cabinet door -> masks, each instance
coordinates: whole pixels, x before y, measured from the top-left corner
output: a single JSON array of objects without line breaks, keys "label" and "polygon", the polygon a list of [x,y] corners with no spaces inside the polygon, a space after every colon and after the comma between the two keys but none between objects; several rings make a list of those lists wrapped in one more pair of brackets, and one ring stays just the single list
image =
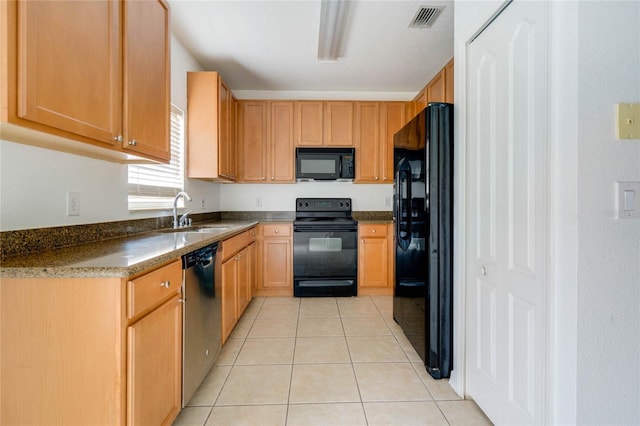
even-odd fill
[{"label": "cabinet door", "polygon": [[235,167],[231,162],[231,142],[229,136],[229,123],[230,101],[230,92],[228,88],[221,78],[218,78],[218,125],[219,139],[218,148],[219,152],[218,159],[218,165],[219,175],[230,180],[234,179]]},{"label": "cabinet door", "polygon": [[249,250],[250,249],[246,248],[240,251],[236,257],[237,275],[237,313],[238,319],[242,314],[250,301],[251,295],[251,281],[252,277],[250,264],[251,260]]},{"label": "cabinet door", "polygon": [[324,113],[324,145],[335,146],[353,146],[353,102],[347,101],[337,101],[333,102],[325,102]]},{"label": "cabinet door", "polygon": [[427,90],[425,87],[414,99],[414,104],[412,118],[414,117],[425,108],[428,102],[427,97]]},{"label": "cabinet door", "polygon": [[387,279],[387,238],[361,238],[358,250],[359,263],[360,269],[360,274],[358,278],[358,283],[360,287],[386,288],[388,286]]},{"label": "cabinet door", "polygon": [[295,144],[298,146],[321,146],[323,143],[323,102],[319,101],[297,101],[295,104]]},{"label": "cabinet door", "polygon": [[230,173],[233,177],[234,180],[237,180],[239,175],[238,168],[238,153],[239,149],[238,130],[238,107],[239,109],[238,101],[230,90],[229,93],[230,97],[229,106],[229,133],[228,138],[229,140],[228,161],[230,169]]},{"label": "cabinet door", "polygon": [[223,344],[228,337],[236,324],[238,316],[237,309],[237,283],[238,279],[237,274],[237,261],[235,256],[223,263],[222,264],[221,268],[222,286],[222,295],[221,299],[222,311],[222,338]]},{"label": "cabinet door", "polygon": [[294,182],[294,102],[271,102],[270,107],[270,138],[269,142],[270,148],[269,152],[270,160],[270,181],[275,182]]},{"label": "cabinet door", "polygon": [[450,103],[454,103],[454,59],[451,59],[445,67],[445,102]]},{"label": "cabinet door", "polygon": [[123,45],[124,49],[124,147],[143,154],[168,162],[170,158],[170,113],[169,12],[166,3],[160,0],[151,1],[130,1],[122,2],[124,9],[123,17],[124,21]]},{"label": "cabinet door", "polygon": [[122,128],[122,93],[120,27],[120,1],[82,2],[22,1],[18,3],[19,28],[18,39],[18,62],[17,95],[18,117],[90,138],[112,145]]},{"label": "cabinet door", "polygon": [[361,182],[379,182],[381,176],[380,171],[380,141],[379,134],[379,103],[375,102],[355,102],[355,108],[356,112],[355,127],[356,155],[357,159],[356,164],[356,181]]},{"label": "cabinet door", "polygon": [[242,166],[242,180],[245,182],[262,182],[266,180],[267,166],[267,101],[241,101],[241,114],[240,133],[242,148],[241,150],[242,154],[241,162]]},{"label": "cabinet door", "polygon": [[429,83],[427,86],[427,103],[434,102],[445,102],[446,99],[445,94],[445,71],[443,68]]},{"label": "cabinet door", "polygon": [[386,183],[393,183],[394,176],[393,151],[393,138],[395,133],[403,127],[406,121],[406,106],[404,102],[383,102],[380,107],[380,169],[382,173],[381,182]]},{"label": "cabinet door", "polygon": [[170,425],[177,416],[181,408],[182,346],[182,305],[176,296],[134,324],[127,329],[128,351],[127,373],[128,417],[127,425]]},{"label": "cabinet door", "polygon": [[291,243],[290,239],[274,238],[264,238],[262,246],[263,251],[262,268],[262,287],[265,289],[283,289],[292,288],[292,283],[291,276],[292,272],[291,253]]}]

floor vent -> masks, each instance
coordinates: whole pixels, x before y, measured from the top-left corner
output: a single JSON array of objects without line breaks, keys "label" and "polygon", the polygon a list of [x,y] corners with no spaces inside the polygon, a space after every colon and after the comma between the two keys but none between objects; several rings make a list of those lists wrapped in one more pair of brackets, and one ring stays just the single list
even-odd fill
[{"label": "floor vent", "polygon": [[436,19],[444,8],[444,6],[421,6],[416,13],[409,25],[410,28],[430,28],[433,24]]}]

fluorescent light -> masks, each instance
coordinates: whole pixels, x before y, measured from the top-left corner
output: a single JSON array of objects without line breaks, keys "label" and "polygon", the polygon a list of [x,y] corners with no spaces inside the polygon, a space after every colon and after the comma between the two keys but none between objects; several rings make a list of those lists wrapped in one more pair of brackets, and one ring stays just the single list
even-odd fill
[{"label": "fluorescent light", "polygon": [[321,0],[320,25],[317,57],[318,61],[336,61],[340,53],[345,32],[347,8],[348,8],[347,1],[341,0]]}]

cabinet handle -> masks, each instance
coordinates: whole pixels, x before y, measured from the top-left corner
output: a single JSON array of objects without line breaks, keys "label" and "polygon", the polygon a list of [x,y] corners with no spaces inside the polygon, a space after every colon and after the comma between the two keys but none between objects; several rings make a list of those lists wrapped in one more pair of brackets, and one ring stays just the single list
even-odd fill
[{"label": "cabinet handle", "polygon": [[365,240],[361,240],[361,243],[364,244],[365,242]]},{"label": "cabinet handle", "polygon": [[372,233],[376,233],[376,230],[374,229],[373,228]]},{"label": "cabinet handle", "polygon": [[171,281],[167,280],[160,283],[160,285],[161,287],[168,288],[170,287],[170,282]]},{"label": "cabinet handle", "polygon": [[276,233],[279,233],[279,230],[277,229],[276,228],[274,232]]},{"label": "cabinet handle", "polygon": [[263,175],[262,180],[266,180],[266,177],[264,176]]},{"label": "cabinet handle", "polygon": [[134,139],[130,141],[127,143],[131,146],[135,146],[137,145],[137,141]]},{"label": "cabinet handle", "polygon": [[123,140],[123,136],[122,135],[118,135],[114,137],[114,141],[116,142],[120,142],[120,144]]},{"label": "cabinet handle", "polygon": [[378,176],[375,176],[375,180],[378,180]]},{"label": "cabinet handle", "polygon": [[274,180],[274,176],[271,176],[271,180]]}]

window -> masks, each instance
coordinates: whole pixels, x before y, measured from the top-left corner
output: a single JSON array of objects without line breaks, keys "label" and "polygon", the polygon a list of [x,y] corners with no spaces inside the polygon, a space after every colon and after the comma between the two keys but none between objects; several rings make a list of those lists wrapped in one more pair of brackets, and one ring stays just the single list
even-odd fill
[{"label": "window", "polygon": [[172,104],[170,116],[170,130],[171,160],[169,164],[141,164],[128,166],[128,200],[129,210],[160,209],[172,208],[174,197],[184,188],[184,111]]}]

